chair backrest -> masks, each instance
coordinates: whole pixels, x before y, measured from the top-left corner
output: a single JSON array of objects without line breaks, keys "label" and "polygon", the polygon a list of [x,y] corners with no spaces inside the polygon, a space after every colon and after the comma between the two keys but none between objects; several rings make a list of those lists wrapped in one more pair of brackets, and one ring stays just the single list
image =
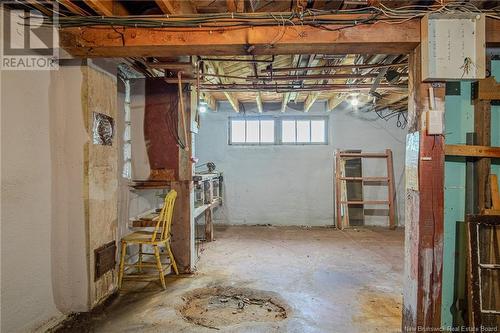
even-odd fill
[{"label": "chair backrest", "polygon": [[152,236],[152,241],[165,240],[169,238],[170,236],[171,227],[173,215],[175,201],[178,193],[174,190],[170,190],[168,194],[166,195],[164,200],[164,204],[162,208]]}]

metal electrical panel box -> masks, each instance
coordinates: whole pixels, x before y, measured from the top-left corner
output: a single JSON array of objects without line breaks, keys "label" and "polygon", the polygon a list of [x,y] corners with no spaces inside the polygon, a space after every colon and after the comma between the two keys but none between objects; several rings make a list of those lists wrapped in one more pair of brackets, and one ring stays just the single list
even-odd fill
[{"label": "metal electrical panel box", "polygon": [[421,21],[421,30],[422,80],[429,81],[461,80],[468,79],[480,79],[485,78],[486,69],[485,40],[485,18],[484,14],[455,13],[451,14],[427,14]]}]

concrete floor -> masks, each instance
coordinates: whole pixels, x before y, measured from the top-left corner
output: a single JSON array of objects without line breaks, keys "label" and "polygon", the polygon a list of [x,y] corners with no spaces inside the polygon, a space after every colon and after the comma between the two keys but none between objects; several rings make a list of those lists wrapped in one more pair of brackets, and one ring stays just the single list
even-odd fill
[{"label": "concrete floor", "polygon": [[88,329],[97,332],[213,332],[217,330],[189,323],[181,317],[178,310],[184,304],[183,295],[187,292],[199,288],[215,286],[241,287],[276,292],[288,306],[288,317],[282,321],[264,322],[248,322],[228,327],[219,327],[220,332],[370,332],[392,333],[400,332],[403,271],[403,230],[391,231],[385,228],[362,228],[343,231],[326,228],[241,227],[231,226],[216,230],[216,241],[204,244],[197,273],[188,277],[167,277],[167,291],[161,290],[157,284],[151,284],[141,289],[134,288],[130,282],[124,285],[127,290],[108,308],[85,324]]}]

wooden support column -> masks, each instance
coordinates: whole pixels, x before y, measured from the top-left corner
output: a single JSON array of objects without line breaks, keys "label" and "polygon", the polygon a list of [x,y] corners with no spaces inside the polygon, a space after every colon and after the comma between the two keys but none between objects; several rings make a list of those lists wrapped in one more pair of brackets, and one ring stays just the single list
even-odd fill
[{"label": "wooden support column", "polygon": [[[477,145],[486,146],[490,146],[491,142],[491,105],[489,100],[484,100],[476,99],[474,102],[474,125],[477,141],[476,140]],[[479,158],[476,163],[478,182],[478,212],[491,207],[491,196],[489,179],[491,163],[490,158]]]},{"label": "wooden support column", "polygon": [[191,233],[194,232],[191,228],[192,211],[191,208],[191,192],[193,189],[192,181],[177,181],[170,184],[172,184],[171,188],[177,191],[178,195],[175,203],[172,227],[172,237],[171,244],[173,253],[180,273],[191,273],[191,256],[196,254],[192,252],[191,243]]},{"label": "wooden support column", "polygon": [[[179,84],[167,84],[162,78],[147,78],[146,83],[144,133],[151,172],[149,179],[156,180],[171,181],[171,189],[176,190],[178,194],[175,205],[172,226],[172,250],[180,272],[185,273],[191,272],[193,266],[194,246],[194,232],[192,210],[193,203],[191,194],[193,190],[191,153],[192,143],[190,126],[192,117],[192,113],[195,109],[196,103],[191,98],[191,94],[183,84],[183,102],[185,109],[183,113],[178,107],[179,93]],[[177,130],[174,134],[173,127],[177,123]]]},{"label": "wooden support column", "polygon": [[421,78],[421,63],[420,46],[410,53],[409,78],[409,135],[419,135],[418,172],[418,185],[414,188],[406,188],[405,265],[405,273],[403,307],[403,332],[411,332],[436,329],[441,326],[441,302],[442,274],[444,203],[444,135],[428,136],[425,127],[422,123],[422,119],[430,107],[429,94],[429,88],[434,87],[435,104],[438,109],[444,110],[444,99],[445,91],[444,84],[438,84],[422,83]]}]

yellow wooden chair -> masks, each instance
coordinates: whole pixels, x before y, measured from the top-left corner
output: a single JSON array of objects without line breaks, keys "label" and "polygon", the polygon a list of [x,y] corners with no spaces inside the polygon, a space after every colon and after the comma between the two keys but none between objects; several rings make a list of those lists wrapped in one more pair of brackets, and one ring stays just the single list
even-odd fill
[{"label": "yellow wooden chair", "polygon": [[[163,289],[166,288],[164,276],[164,269],[172,267],[176,274],[179,274],[175,260],[170,247],[170,236],[174,205],[177,195],[176,190],[172,190],[165,196],[164,204],[159,216],[156,220],[157,222],[153,231],[140,231],[134,232],[126,236],[121,239],[121,254],[119,270],[118,283],[119,288],[121,288],[124,275],[124,270],[126,266],[137,267],[140,273],[143,267],[156,267],[159,272],[159,276]],[[129,244],[132,245],[139,245],[138,262],[134,264],[125,264],[126,249]],[[160,259],[160,245],[165,247],[170,260],[169,265],[163,266]],[[151,263],[143,262],[142,255],[151,255],[155,257],[156,263]],[[143,245],[149,245],[153,247],[154,253],[147,253],[143,252]],[[127,274],[126,278],[133,277],[143,278],[149,276],[144,274],[134,275]]]}]

